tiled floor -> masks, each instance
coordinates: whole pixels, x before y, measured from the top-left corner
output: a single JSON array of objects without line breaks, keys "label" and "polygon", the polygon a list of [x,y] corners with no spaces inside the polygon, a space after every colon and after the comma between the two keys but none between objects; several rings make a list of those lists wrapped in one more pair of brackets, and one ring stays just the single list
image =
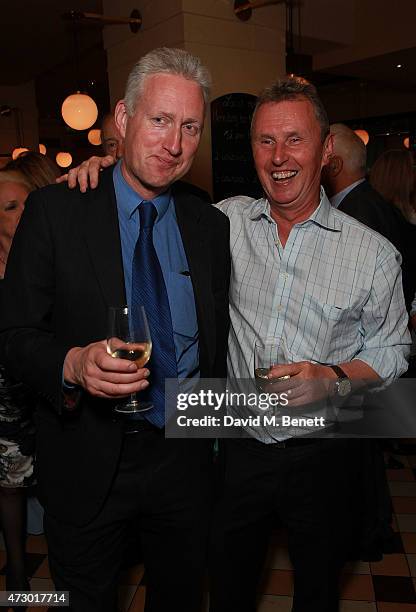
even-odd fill
[{"label": "tiled floor", "polygon": [[[351,564],[347,567],[342,580],[342,595],[341,612],[416,612],[416,455],[405,457],[398,457],[405,465],[404,469],[387,471],[395,514],[394,527],[396,531],[395,552],[384,556],[383,560],[375,563],[359,562]],[[293,576],[285,545],[285,533],[276,532],[272,538],[267,566],[268,568],[262,584],[262,596],[258,612],[290,612],[292,603],[293,585]],[[119,599],[119,612],[140,612],[144,610],[145,582],[143,565],[137,565],[124,572],[120,580]],[[47,547],[43,536],[30,536],[27,543],[28,559],[28,570],[31,577],[31,590],[52,590],[47,559]],[[0,565],[3,569],[0,573],[0,590],[4,589],[4,570],[5,556],[3,543],[0,538]],[[47,608],[28,608],[40,612],[47,612]]]}]

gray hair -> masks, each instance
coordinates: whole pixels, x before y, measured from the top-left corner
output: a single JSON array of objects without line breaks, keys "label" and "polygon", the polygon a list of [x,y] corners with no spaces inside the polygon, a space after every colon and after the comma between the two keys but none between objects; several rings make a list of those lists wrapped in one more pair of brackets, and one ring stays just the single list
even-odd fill
[{"label": "gray hair", "polygon": [[156,74],[163,73],[182,76],[187,79],[196,82],[201,88],[205,103],[206,105],[209,101],[211,82],[211,77],[208,69],[204,66],[199,58],[182,49],[165,47],[161,47],[153,50],[142,57],[134,66],[128,78],[125,93],[124,100],[127,111],[130,116],[134,113],[136,104],[138,99],[142,93],[144,84],[146,77]]},{"label": "gray hair", "polygon": [[264,89],[260,94],[257,100],[252,119],[252,125],[257,111],[259,107],[267,103],[277,103],[287,101],[307,100],[311,103],[316,117],[320,125],[322,142],[323,142],[329,133],[329,121],[326,111],[314,85],[302,77],[294,76],[287,76],[286,78],[277,80],[270,86]]}]

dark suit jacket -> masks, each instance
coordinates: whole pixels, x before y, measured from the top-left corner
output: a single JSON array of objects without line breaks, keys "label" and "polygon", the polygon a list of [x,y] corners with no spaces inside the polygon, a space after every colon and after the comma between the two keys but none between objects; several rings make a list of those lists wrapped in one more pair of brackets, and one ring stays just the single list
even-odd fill
[{"label": "dark suit jacket", "polygon": [[353,217],[386,237],[402,255],[402,278],[404,295],[407,309],[409,311],[416,289],[416,227],[409,223],[395,206],[387,201],[372,187],[368,181],[364,181],[353,189],[340,203],[339,209]]},{"label": "dark suit jacket", "polygon": [[[10,252],[0,315],[0,359],[17,379],[25,382],[39,392],[41,399],[36,417],[38,432],[37,456],[41,499],[49,512],[65,521],[81,524],[88,522],[99,510],[108,491],[117,466],[123,436],[121,424],[115,420],[111,401],[95,398],[83,391],[78,410],[69,414],[63,406],[62,371],[65,356],[70,347],[86,345],[106,338],[107,312],[109,305],[123,305],[126,301],[117,212],[111,169],[102,173],[99,187],[84,194],[61,185],[51,186],[30,194]],[[228,291],[230,266],[229,243],[229,221],[223,213],[189,193],[185,186],[174,187],[175,208],[193,283],[199,329],[200,365],[201,377],[224,377],[226,373],[226,352],[229,320],[228,309]]]},{"label": "dark suit jacket", "polygon": [[341,202],[338,208],[387,238],[400,252],[400,234],[399,221],[395,207],[385,201],[381,195],[372,187],[367,180],[352,189]]}]

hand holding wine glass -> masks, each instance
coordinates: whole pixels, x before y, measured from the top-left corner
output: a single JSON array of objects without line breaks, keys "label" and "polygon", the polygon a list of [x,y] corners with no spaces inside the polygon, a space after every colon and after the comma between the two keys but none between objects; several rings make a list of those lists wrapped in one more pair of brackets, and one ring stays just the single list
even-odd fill
[{"label": "hand holding wine glass", "polygon": [[[127,306],[121,307],[110,307],[109,312],[107,342],[107,352],[114,358],[124,359],[135,362],[138,368],[143,368],[150,358],[152,346],[149,327],[144,307],[142,305],[132,317]],[[116,406],[115,411],[127,414],[149,410],[153,405],[148,402],[140,402],[134,392],[127,402],[121,403]]]},{"label": "hand holding wine glass", "polygon": [[288,380],[291,376],[287,375],[278,377],[270,377],[270,371],[275,366],[285,364],[287,361],[285,357],[284,342],[283,338],[266,338],[266,339],[256,341],[254,349],[254,370],[257,388],[264,392],[272,392],[271,385],[280,381]]}]

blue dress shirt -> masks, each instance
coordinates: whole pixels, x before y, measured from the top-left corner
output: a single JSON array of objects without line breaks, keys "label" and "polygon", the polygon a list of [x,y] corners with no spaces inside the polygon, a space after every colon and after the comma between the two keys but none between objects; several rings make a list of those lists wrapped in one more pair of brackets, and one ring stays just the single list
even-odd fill
[{"label": "blue dress shirt", "polygon": [[[157,215],[153,232],[153,242],[159,260],[167,291],[172,320],[178,374],[179,378],[199,376],[199,353],[198,330],[194,294],[187,261],[176,217],[173,197],[169,190],[152,200],[157,210]],[[144,198],[129,185],[124,178],[121,169],[121,160],[114,169],[113,179],[117,203],[127,304],[130,308],[131,302],[132,265],[135,246],[140,230],[138,207]]]}]

